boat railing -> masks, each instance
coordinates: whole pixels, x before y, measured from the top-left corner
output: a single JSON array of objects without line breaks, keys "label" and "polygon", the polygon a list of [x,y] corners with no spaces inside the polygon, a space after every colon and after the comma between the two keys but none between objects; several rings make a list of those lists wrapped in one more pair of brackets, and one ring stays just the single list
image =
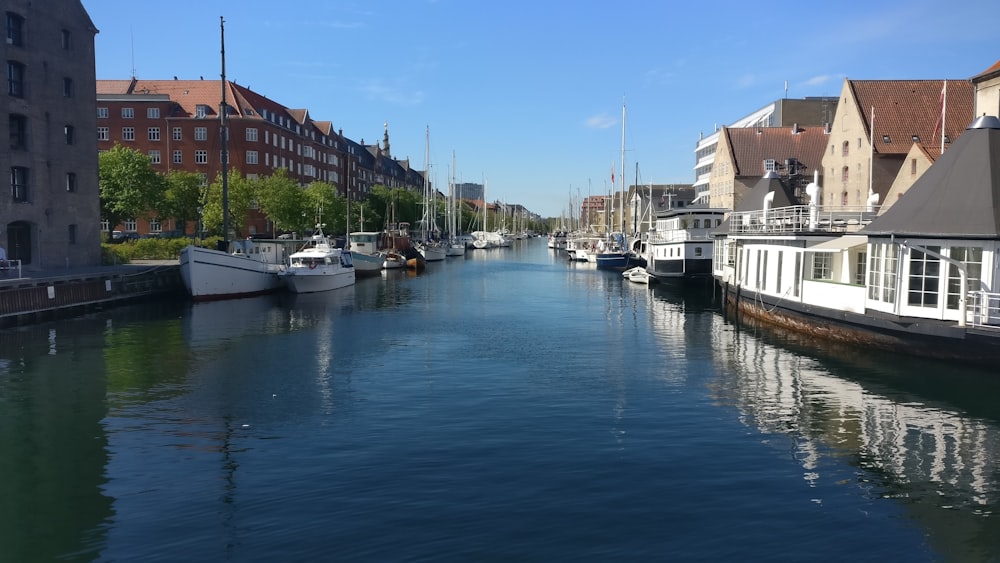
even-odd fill
[{"label": "boat railing", "polygon": [[712,229],[705,229],[683,229],[663,231],[650,231],[648,242],[652,244],[691,241],[708,241],[713,239],[710,233]]},{"label": "boat railing", "polygon": [[832,207],[797,205],[763,210],[733,212],[730,216],[730,234],[769,234],[796,233],[809,231],[816,232],[854,232],[869,224],[877,214],[877,208],[866,206],[840,206]]},{"label": "boat railing", "polygon": [[22,278],[22,262],[18,259],[0,259],[0,276],[5,277],[11,277],[12,275],[18,279]]},{"label": "boat railing", "polygon": [[1000,293],[991,293],[984,291],[973,291],[968,293],[969,299],[967,313],[972,326],[1000,326]]}]

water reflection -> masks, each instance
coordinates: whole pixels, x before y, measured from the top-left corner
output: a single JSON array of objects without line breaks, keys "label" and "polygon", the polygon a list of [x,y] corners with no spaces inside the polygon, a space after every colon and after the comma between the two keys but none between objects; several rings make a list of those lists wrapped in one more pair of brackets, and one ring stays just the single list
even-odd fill
[{"label": "water reflection", "polygon": [[0,331],[0,505],[0,559],[12,561],[53,560],[67,553],[84,560],[96,557],[105,532],[105,524],[112,516],[111,499],[103,493],[108,441],[100,422],[106,416],[103,350],[103,319],[85,318],[53,325],[40,325]]},{"label": "water reflection", "polygon": [[[793,352],[775,343],[775,334],[759,335],[749,331],[732,329],[728,337],[719,339],[712,345],[716,359],[729,375],[718,378],[712,390],[721,402],[739,409],[743,421],[765,435],[788,435],[794,442],[790,455],[800,464],[803,478],[813,487],[838,479],[837,484],[854,485],[863,494],[900,502],[913,519],[920,522],[940,551],[965,559],[983,553],[996,553],[997,523],[994,517],[1000,492],[996,469],[1000,447],[1000,429],[994,405],[991,418],[974,418],[957,406],[943,401],[940,394],[920,396],[906,382],[925,392],[929,377],[941,384],[944,376],[939,365],[925,362],[907,362],[885,355],[878,357],[832,348],[812,348],[812,354]],[[987,392],[996,397],[993,374],[962,369],[967,391],[975,395]],[[837,459],[859,468],[852,482],[840,481],[844,476],[836,471]],[[784,344],[802,344],[793,338]]]}]

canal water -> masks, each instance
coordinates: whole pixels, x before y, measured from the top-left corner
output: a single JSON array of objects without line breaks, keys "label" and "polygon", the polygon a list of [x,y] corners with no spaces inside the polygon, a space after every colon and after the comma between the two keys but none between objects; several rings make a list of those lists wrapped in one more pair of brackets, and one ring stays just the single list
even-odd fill
[{"label": "canal water", "polygon": [[660,561],[664,560],[847,561],[997,561],[1000,557],[998,514],[1000,434],[997,373],[833,347],[728,321],[704,289],[631,285],[618,274],[570,262],[535,239],[430,265],[418,276],[396,271],[324,295],[282,295],[204,304],[151,302],[0,333],[0,561]]}]

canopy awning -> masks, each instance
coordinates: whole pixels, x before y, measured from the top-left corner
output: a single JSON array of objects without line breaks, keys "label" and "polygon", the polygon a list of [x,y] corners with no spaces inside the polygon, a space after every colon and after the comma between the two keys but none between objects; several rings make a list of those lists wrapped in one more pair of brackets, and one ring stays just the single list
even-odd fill
[{"label": "canopy awning", "polygon": [[845,235],[840,237],[806,248],[806,252],[829,252],[842,251],[857,246],[867,244],[868,237],[861,235]]}]

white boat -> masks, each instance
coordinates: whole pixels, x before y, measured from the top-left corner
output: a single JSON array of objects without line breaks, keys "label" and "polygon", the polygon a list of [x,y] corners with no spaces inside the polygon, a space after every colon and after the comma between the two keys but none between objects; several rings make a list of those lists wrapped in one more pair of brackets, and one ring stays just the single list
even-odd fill
[{"label": "white boat", "polygon": [[187,292],[196,300],[222,299],[263,294],[277,290],[281,284],[278,274],[283,268],[283,249],[279,243],[272,241],[237,240],[231,243],[229,252],[204,248],[190,245],[181,250],[179,259],[180,273]]},{"label": "white boat", "polygon": [[447,254],[446,252],[446,248],[437,242],[427,242],[423,243],[417,243],[415,246],[426,262],[439,261],[444,260]]},{"label": "white boat", "polygon": [[279,275],[289,290],[295,293],[308,293],[333,290],[355,284],[356,275],[351,252],[334,247],[320,229],[315,233],[305,247],[289,256],[290,263]]},{"label": "white boat", "polygon": [[456,239],[455,241],[449,243],[446,247],[446,256],[459,256],[464,255],[466,250],[466,246],[464,242],[461,242]]},{"label": "white boat", "polygon": [[[712,230],[720,226],[725,217],[726,210],[719,208],[711,208],[696,203],[667,209],[656,214],[655,229],[649,233],[648,245],[649,255],[646,268],[647,272],[660,280],[673,279],[686,281],[711,280],[714,251],[713,245]],[[694,197],[689,197],[686,201],[691,201]]]},{"label": "white boat", "polygon": [[376,231],[359,231],[349,233],[348,240],[348,248],[351,252],[354,265],[357,276],[374,275],[383,270],[386,257],[384,252],[380,252],[378,241],[383,233]]},{"label": "white boat", "polygon": [[645,284],[649,284],[650,282],[655,280],[646,270],[644,266],[637,266],[622,272],[623,277],[629,281],[634,283]]}]

